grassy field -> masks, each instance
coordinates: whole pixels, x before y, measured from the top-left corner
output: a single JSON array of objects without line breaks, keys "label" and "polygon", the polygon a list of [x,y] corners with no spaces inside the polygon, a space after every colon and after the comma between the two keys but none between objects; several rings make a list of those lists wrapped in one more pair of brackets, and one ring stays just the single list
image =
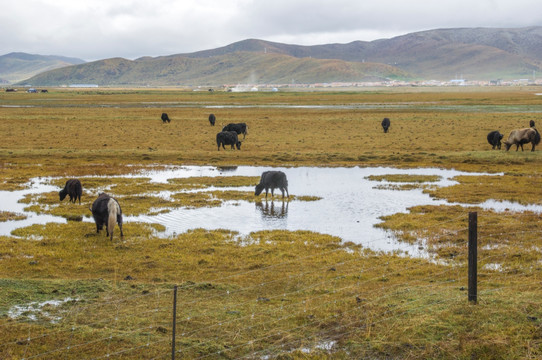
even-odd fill
[{"label": "grassy field", "polygon": [[[427,258],[412,258],[399,253],[378,253],[332,236],[305,231],[259,231],[241,238],[231,231],[198,229],[166,238],[159,237],[159,224],[125,223],[123,240],[116,237],[112,243],[89,222],[74,221],[28,226],[0,239],[0,359],[56,359],[85,358],[160,359],[171,358],[173,288],[178,285],[176,341],[177,358],[384,359],[533,359],[542,357],[542,267],[540,213],[499,212],[449,205],[411,207],[409,212],[384,217],[380,227],[391,230],[399,240],[417,245],[428,254]],[[490,199],[542,206],[542,152],[491,150],[485,135],[495,129],[506,135],[511,129],[527,127],[530,119],[541,125],[542,99],[535,87],[378,89],[332,92],[323,91],[235,93],[160,89],[49,89],[48,94],[0,93],[0,190],[23,190],[34,177],[52,176],[51,184],[60,188],[67,178],[78,177],[85,183],[84,204],[58,203],[57,192],[26,195],[27,211],[55,214],[75,221],[89,215],[88,206],[103,187],[121,200],[125,214],[153,214],[177,207],[213,207],[228,199],[255,201],[251,192],[180,194],[167,202],[156,195],[160,191],[255,184],[257,177],[175,179],[166,184],[153,184],[146,178],[119,178],[143,168],[159,168],[169,165],[360,166],[429,167],[450,168],[491,174],[457,177],[457,185],[435,189],[431,176],[382,176],[400,191],[418,186],[435,198],[475,205]],[[477,305],[467,302],[467,212],[478,211],[479,300]],[[247,122],[249,130],[240,150],[217,150],[215,134],[229,122]],[[384,134],[379,123],[385,116],[391,119],[390,133]],[[22,214],[0,211],[0,221],[8,221]],[[217,126],[211,127],[207,119],[211,112],[217,116]],[[172,121],[162,125],[161,112],[167,112]],[[315,198],[295,198],[290,201],[311,201]]]}]

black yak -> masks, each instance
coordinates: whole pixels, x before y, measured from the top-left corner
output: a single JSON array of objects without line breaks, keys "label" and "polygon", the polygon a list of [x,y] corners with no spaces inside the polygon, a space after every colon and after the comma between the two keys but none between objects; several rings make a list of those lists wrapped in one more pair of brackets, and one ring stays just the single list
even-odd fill
[{"label": "black yak", "polygon": [[384,133],[387,133],[390,126],[390,119],[388,118],[384,118],[381,123],[381,125],[384,131]]},{"label": "black yak", "polygon": [[123,221],[121,208],[117,200],[102,192],[93,203],[91,208],[92,214],[96,224],[97,232],[98,234],[105,224],[106,226],[106,233],[112,242],[114,227],[117,222],[119,226],[121,239],[123,235],[122,225]]},{"label": "black yak", "polygon": [[231,149],[235,149],[236,146],[238,150],[240,150],[241,144],[241,143],[238,139],[237,133],[233,131],[222,131],[222,132],[216,134],[216,139],[218,150],[219,150],[221,145],[225,150],[225,145],[231,145]]},{"label": "black yak", "polygon": [[223,127],[222,131],[234,131],[238,134],[243,134],[243,140],[248,133],[248,126],[244,123],[231,123]]},{"label": "black yak", "polygon": [[540,135],[536,129],[532,128],[525,128],[521,129],[512,130],[509,135],[507,140],[504,142],[507,152],[512,145],[516,145],[516,152],[519,148],[521,146],[523,152],[523,144],[532,143],[532,147],[531,151],[535,151],[535,147],[540,141]]},{"label": "black yak", "polygon": [[208,120],[209,118],[210,125],[213,126],[215,125],[216,119],[216,118],[214,114],[210,114]]},{"label": "black yak", "polygon": [[169,118],[167,113],[162,113],[161,118],[164,124],[165,123],[167,122],[168,123],[170,122],[170,118]]},{"label": "black yak", "polygon": [[66,196],[69,195],[69,201],[75,203],[77,199],[81,205],[82,187],[81,182],[77,179],[70,179],[66,181],[65,186],[60,192],[59,190],[59,197],[60,201],[63,201]]},{"label": "black yak", "polygon": [[499,149],[501,149],[501,140],[503,137],[503,135],[498,131],[491,131],[487,136],[487,140],[490,145],[492,145],[492,149],[495,149],[496,147]]},{"label": "black yak", "polygon": [[535,124],[534,120],[530,120],[529,126],[532,128],[536,127],[535,126]]},{"label": "black yak", "polygon": [[285,191],[289,199],[288,187],[288,183],[287,178],[284,172],[280,171],[264,171],[261,176],[260,182],[255,188],[255,196],[260,195],[264,188],[266,193],[266,197],[267,199],[268,190],[271,189],[272,198],[274,194],[274,189],[277,188],[282,192],[283,199]]}]

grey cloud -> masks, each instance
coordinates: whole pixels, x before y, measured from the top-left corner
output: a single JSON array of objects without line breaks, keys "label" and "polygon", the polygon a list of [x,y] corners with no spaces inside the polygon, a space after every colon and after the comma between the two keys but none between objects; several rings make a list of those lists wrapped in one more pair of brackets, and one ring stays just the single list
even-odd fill
[{"label": "grey cloud", "polygon": [[96,0],[89,2],[70,2],[62,5],[61,0],[33,0],[30,4],[26,1],[7,1],[0,15],[0,33],[10,35],[0,37],[0,47],[5,53],[13,51],[81,57],[86,60],[120,57],[132,59],[143,56],[154,56],[196,51],[218,47],[249,38],[254,38],[308,45],[336,42],[365,41],[436,28],[465,27],[522,27],[542,24],[542,13],[537,10],[539,2],[535,0],[443,0],[439,1],[417,0],[398,1],[394,0],[367,1],[363,0],[185,0],[158,0],[151,2],[144,0],[120,0],[116,1]]}]

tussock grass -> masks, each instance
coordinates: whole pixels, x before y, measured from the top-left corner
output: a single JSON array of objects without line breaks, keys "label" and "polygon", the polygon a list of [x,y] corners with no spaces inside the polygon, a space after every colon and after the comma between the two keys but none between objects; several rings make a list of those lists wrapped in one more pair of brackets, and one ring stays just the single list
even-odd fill
[{"label": "tussock grass", "polygon": [[531,204],[542,205],[541,191],[542,185],[542,176],[538,173],[526,175],[524,174],[507,174],[503,176],[459,176],[453,179],[460,183],[453,186],[442,188],[435,188],[426,191],[433,197],[446,199],[453,202],[470,203],[474,204],[483,202],[490,199],[501,201],[507,201],[519,203],[524,205]]},{"label": "tussock grass", "polygon": [[[539,271],[542,256],[538,250],[540,237],[542,230],[538,224],[539,214],[528,212],[519,213],[513,212],[506,212],[502,213],[480,209],[475,207],[468,210],[478,212],[478,230],[479,256],[482,260],[492,264],[499,264],[498,270],[526,273]],[[417,206],[409,209],[409,213],[401,213],[381,217],[385,221],[377,226],[393,230],[401,240],[415,243],[423,239],[428,250],[440,259],[463,263],[467,263],[468,247],[468,227],[465,209],[460,206],[429,206]]]},{"label": "tussock grass", "polygon": [[369,180],[378,181],[399,182],[411,182],[415,183],[434,182],[438,181],[442,177],[435,175],[419,175],[397,174],[390,174],[386,175],[371,175],[367,177]]},{"label": "tussock grass", "polygon": [[[374,358],[516,359],[541,357],[540,215],[532,213],[497,213],[475,208],[426,205],[384,217],[380,226],[395,233],[397,239],[423,247],[430,255],[428,259],[373,252],[331,236],[304,231],[259,231],[242,238],[232,231],[198,229],[166,238],[159,236],[163,229],[157,224],[125,223],[123,240],[116,234],[112,242],[90,222],[72,221],[29,226],[0,237],[0,358],[169,358],[173,286],[178,284],[177,346],[180,358]],[[542,107],[536,89],[518,88],[430,90],[417,88],[352,92],[207,93],[166,90],[51,90],[46,97],[0,93],[0,105],[21,106],[3,108],[0,114],[0,190],[23,189],[31,177],[52,176],[51,184],[62,188],[67,178],[80,177],[84,188],[82,204],[58,203],[58,190],[24,198],[31,212],[57,214],[73,221],[91,216],[88,207],[101,190],[118,198],[125,214],[148,214],[176,207],[217,206],[226,200],[262,201],[250,191],[221,191],[223,187],[255,186],[257,177],[175,179],[165,184],[152,183],[147,177],[120,177],[144,169],[161,168],[168,165],[198,164],[224,167],[242,165],[291,166],[354,166],[441,167],[505,175],[457,177],[458,185],[439,189],[431,186],[432,177],[386,176],[382,178],[399,186],[414,182],[435,197],[474,204],[489,199],[516,201],[525,204],[540,204],[540,153],[492,151],[485,138],[489,131],[526,127],[533,111]],[[479,212],[479,304],[467,303],[466,245],[467,211]],[[216,151],[215,134],[229,122],[246,122],[250,128],[241,150]],[[379,123],[384,116],[391,119],[390,133],[384,135]],[[210,127],[206,118],[211,111],[217,115],[217,127]],[[173,122],[161,124],[160,113],[167,112]],[[292,195],[289,201],[309,201],[317,199]],[[203,108],[209,105],[224,105],[233,107]],[[281,105],[312,105],[303,108]],[[2,219],[13,215],[0,213]]]},{"label": "tussock grass", "polygon": [[21,220],[27,218],[27,216],[23,214],[13,212],[5,211],[0,211],[0,222],[12,220]]}]

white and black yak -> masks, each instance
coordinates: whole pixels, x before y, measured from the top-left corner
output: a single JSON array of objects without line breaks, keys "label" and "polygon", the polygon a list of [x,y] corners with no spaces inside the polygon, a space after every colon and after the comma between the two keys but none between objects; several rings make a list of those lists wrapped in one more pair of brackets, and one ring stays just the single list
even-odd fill
[{"label": "white and black yak", "polygon": [[281,190],[283,199],[284,197],[285,191],[289,199],[288,187],[288,183],[287,178],[284,172],[280,171],[264,171],[261,176],[260,182],[255,188],[255,196],[260,195],[264,188],[266,193],[266,199],[268,194],[268,190],[271,189],[271,193],[273,198],[275,187]]},{"label": "white and black yak", "polygon": [[241,147],[241,141],[238,140],[237,132],[233,131],[222,131],[222,132],[216,134],[216,139],[218,150],[220,150],[220,146],[222,146],[224,150],[225,149],[225,145],[231,145],[231,149],[235,149],[236,146],[239,151]]},{"label": "white and black yak", "polygon": [[491,131],[487,136],[487,140],[490,145],[492,145],[492,149],[498,148],[500,151],[501,147],[501,141],[503,137],[503,135],[498,131]]},{"label": "white and black yak", "polygon": [[381,123],[381,125],[384,131],[384,133],[387,133],[389,129],[390,125],[390,119],[388,118],[384,118]]},{"label": "white and black yak", "polygon": [[216,118],[217,117],[213,114],[210,114],[208,120],[209,118],[209,122],[211,126],[215,126]]},{"label": "white and black yak", "polygon": [[245,137],[248,133],[248,126],[244,123],[231,123],[223,127],[222,131],[235,131],[238,135],[243,134],[243,139],[245,139]]},{"label": "white and black yak", "polygon": [[521,146],[523,152],[523,144],[531,143],[532,147],[531,151],[535,151],[535,146],[539,144],[540,140],[540,135],[535,128],[524,128],[520,129],[512,130],[509,135],[508,138],[504,143],[507,151],[509,150],[512,145],[516,145],[516,152],[519,148]]},{"label": "white and black yak", "polygon": [[63,189],[59,191],[59,198],[62,202],[68,194],[69,196],[69,201],[75,203],[77,199],[81,205],[82,187],[80,180],[76,179],[67,180]]},{"label": "white and black yak", "polygon": [[104,193],[100,193],[97,199],[93,203],[91,208],[92,214],[96,224],[97,232],[98,234],[105,224],[106,226],[106,233],[112,242],[115,223],[118,223],[121,239],[123,236],[122,226],[123,222],[121,208],[117,200]]},{"label": "white and black yak", "polygon": [[171,119],[170,121],[170,118],[169,118],[167,113],[162,113],[161,118],[164,124],[165,122],[170,123]]}]

